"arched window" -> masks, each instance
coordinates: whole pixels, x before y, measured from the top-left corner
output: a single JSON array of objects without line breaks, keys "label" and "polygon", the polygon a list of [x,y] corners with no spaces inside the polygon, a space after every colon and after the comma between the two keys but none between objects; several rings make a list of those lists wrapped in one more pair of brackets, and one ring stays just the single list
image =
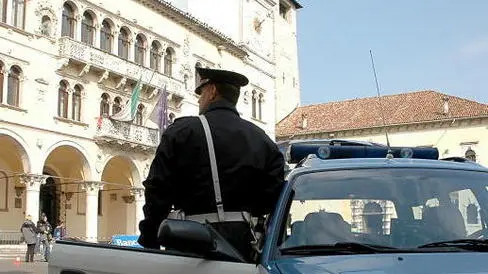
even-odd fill
[{"label": "arched window", "polygon": [[68,86],[67,82],[63,80],[59,83],[58,94],[58,115],[59,117],[68,118],[68,100],[69,96],[68,91]]},{"label": "arched window", "polygon": [[144,37],[140,34],[139,33],[136,37],[135,48],[135,52],[134,59],[135,63],[139,64],[140,65],[144,65],[146,49],[146,41]]},{"label": "arched window", "polygon": [[258,119],[261,120],[262,120],[263,107],[264,101],[264,96],[263,94],[259,94],[258,99]]},{"label": "arched window", "polygon": [[100,108],[100,116],[107,117],[109,114],[109,110],[110,106],[109,101],[110,101],[110,97],[107,93],[103,93],[101,97]]},{"label": "arched window", "polygon": [[72,98],[72,119],[76,121],[80,121],[81,119],[81,97],[82,87],[79,85],[75,85],[74,90],[74,92]]},{"label": "arched window", "polygon": [[253,118],[257,118],[257,94],[255,90],[253,90],[252,93],[252,116]]},{"label": "arched window", "polygon": [[103,20],[100,35],[100,45],[101,49],[107,52],[111,53],[112,49],[113,39],[112,31],[110,23],[107,20]]},{"label": "arched window", "polygon": [[188,90],[188,78],[189,78],[187,74],[186,73],[183,77],[184,86],[185,90]]},{"label": "arched window", "polygon": [[93,45],[95,31],[94,20],[92,16],[88,11],[83,14],[81,36],[82,34],[81,41],[89,45]]},{"label": "arched window", "polygon": [[144,106],[143,104],[139,104],[137,110],[135,118],[135,124],[140,125],[142,125],[143,120],[143,116]]},{"label": "arched window", "polygon": [[118,56],[125,59],[128,59],[129,53],[129,33],[126,28],[121,28],[118,37]]},{"label": "arched window", "polygon": [[51,36],[52,27],[51,20],[49,17],[50,16],[43,16],[41,20],[41,33],[46,36]]},{"label": "arched window", "polygon": [[20,29],[24,29],[25,15],[25,0],[12,0],[12,22],[14,26]]},{"label": "arched window", "polygon": [[168,47],[165,52],[164,61],[164,74],[168,76],[172,76],[173,57],[173,49],[169,47]]},{"label": "arched window", "polygon": [[3,63],[1,61],[0,63],[0,103],[3,103],[3,90],[4,76],[5,78],[4,71],[5,67]]},{"label": "arched window", "polygon": [[467,224],[478,224],[478,207],[474,204],[472,203],[467,206]]},{"label": "arched window", "polygon": [[156,41],[153,41],[151,46],[151,50],[150,55],[151,56],[150,61],[150,68],[153,69],[154,69],[159,72],[160,71],[161,59],[160,52],[161,48],[160,44]]},{"label": "arched window", "polygon": [[121,103],[122,101],[120,97],[116,97],[114,100],[114,103],[112,107],[112,113],[113,115],[121,111]]},{"label": "arched window", "polygon": [[199,62],[198,61],[195,65],[195,89],[198,86],[201,80],[201,78],[196,68],[201,68],[202,66],[203,65]]},{"label": "arched window", "polygon": [[73,38],[74,38],[75,28],[75,19],[74,10],[70,4],[66,3],[65,2],[63,6],[62,19],[62,36],[67,36]]},{"label": "arched window", "polygon": [[0,18],[2,23],[6,23],[7,16],[6,11],[7,13],[7,4],[8,0],[0,0]]},{"label": "arched window", "polygon": [[20,77],[22,72],[20,68],[16,66],[12,66],[9,73],[8,78],[8,87],[7,100],[7,104],[14,106],[19,106],[20,86]]},{"label": "arched window", "polygon": [[476,162],[476,152],[469,147],[467,151],[465,153],[465,158],[471,161]]}]

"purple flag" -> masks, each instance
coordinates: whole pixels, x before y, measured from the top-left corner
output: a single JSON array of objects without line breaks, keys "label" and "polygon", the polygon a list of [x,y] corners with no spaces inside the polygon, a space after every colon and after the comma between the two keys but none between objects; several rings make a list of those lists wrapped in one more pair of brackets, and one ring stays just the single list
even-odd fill
[{"label": "purple flag", "polygon": [[149,118],[151,121],[157,124],[159,129],[162,133],[167,128],[169,124],[168,109],[168,94],[166,88],[166,84],[163,89],[160,93],[161,94],[155,107]]}]

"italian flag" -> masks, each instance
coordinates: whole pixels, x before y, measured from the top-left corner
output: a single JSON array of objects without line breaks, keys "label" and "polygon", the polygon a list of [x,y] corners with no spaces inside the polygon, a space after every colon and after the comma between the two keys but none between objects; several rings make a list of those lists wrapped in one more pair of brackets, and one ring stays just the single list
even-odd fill
[{"label": "italian flag", "polygon": [[114,120],[123,121],[132,121],[134,120],[137,109],[139,98],[140,91],[142,87],[142,76],[141,76],[133,90],[131,98],[123,108],[121,111],[111,116],[110,118]]}]

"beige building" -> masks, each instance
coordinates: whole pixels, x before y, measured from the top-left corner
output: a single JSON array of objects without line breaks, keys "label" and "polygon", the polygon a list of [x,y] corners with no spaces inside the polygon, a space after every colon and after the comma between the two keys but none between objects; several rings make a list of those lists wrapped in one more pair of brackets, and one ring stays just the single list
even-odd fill
[{"label": "beige building", "polygon": [[[466,157],[488,167],[488,105],[434,91],[419,91],[386,96],[357,99],[304,106],[298,108],[277,124],[277,141],[312,139],[343,139],[368,141],[385,144],[387,130],[391,146],[425,146],[438,148],[441,158],[454,157]],[[385,221],[384,230],[389,231],[389,220],[396,214],[389,201],[362,201],[350,200],[341,202],[342,206],[333,204],[334,212],[339,213],[360,232],[362,228],[365,205],[371,202],[375,202],[381,206]],[[465,220],[468,232],[472,232],[482,228],[478,217],[476,198],[466,191],[459,191],[454,197]],[[299,220],[307,213],[320,210],[321,206],[331,208],[331,204],[325,204],[310,202],[306,206],[294,211]]]},{"label": "beige building", "polygon": [[[41,212],[45,212],[53,226],[64,220],[69,236],[90,240],[107,240],[114,234],[138,234],[137,224],[143,217],[142,208],[144,201],[142,181],[147,175],[160,135],[156,125],[147,120],[164,86],[169,93],[169,116],[171,120],[181,116],[198,114],[197,98],[193,92],[198,76],[194,74],[197,66],[236,70],[247,75],[251,82],[243,91],[238,106],[241,115],[264,129],[274,139],[277,116],[285,116],[299,101],[298,71],[296,41],[296,12],[301,6],[293,0],[212,0],[212,6],[221,6],[219,10],[202,6],[202,1],[123,0],[116,2],[112,0],[89,1],[85,0],[0,0],[0,220],[0,244],[19,240],[19,228],[26,214],[31,214],[36,223]],[[140,77],[143,84],[134,122],[113,121],[110,116],[120,111],[130,98],[133,88]],[[287,100],[287,107],[275,107],[281,100]],[[282,98],[291,89],[295,95],[286,99]]]}]

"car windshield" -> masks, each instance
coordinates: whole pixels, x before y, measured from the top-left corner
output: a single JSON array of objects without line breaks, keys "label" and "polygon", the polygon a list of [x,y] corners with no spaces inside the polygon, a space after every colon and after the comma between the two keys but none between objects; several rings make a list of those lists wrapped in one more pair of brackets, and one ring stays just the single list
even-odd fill
[{"label": "car windshield", "polygon": [[463,239],[485,239],[488,235],[483,228],[486,227],[488,173],[462,170],[403,168],[385,168],[381,169],[364,169],[327,171],[304,174],[296,178],[293,189],[284,236],[280,244],[281,250],[312,246],[327,246],[339,243],[355,243],[404,249],[417,248],[430,243]]}]

